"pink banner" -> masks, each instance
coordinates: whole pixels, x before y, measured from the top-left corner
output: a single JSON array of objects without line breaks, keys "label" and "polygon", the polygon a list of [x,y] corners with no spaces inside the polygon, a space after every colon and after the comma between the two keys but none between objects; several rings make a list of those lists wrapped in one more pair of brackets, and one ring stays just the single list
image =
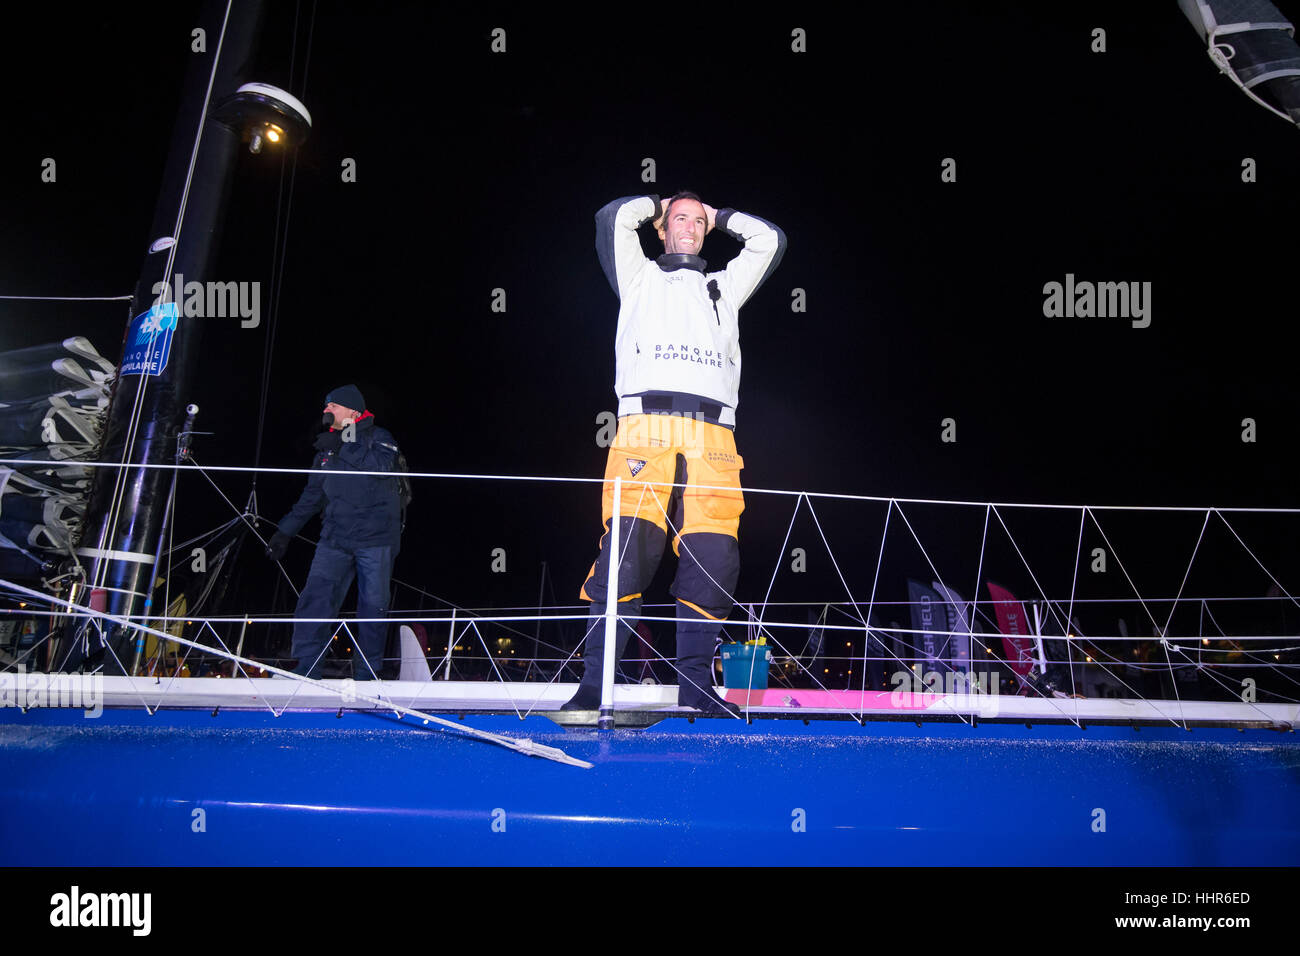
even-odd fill
[{"label": "pink banner", "polygon": [[1014,672],[1021,676],[1028,675],[1033,665],[1033,640],[1023,604],[1008,590],[989,581],[987,585],[993,601],[999,629],[1002,635],[1005,657]]}]

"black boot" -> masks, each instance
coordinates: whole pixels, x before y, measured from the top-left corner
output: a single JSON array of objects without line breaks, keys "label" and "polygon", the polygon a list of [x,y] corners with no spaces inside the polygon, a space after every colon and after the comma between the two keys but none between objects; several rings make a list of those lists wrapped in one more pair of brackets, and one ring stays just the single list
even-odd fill
[{"label": "black boot", "polygon": [[[596,710],[600,707],[603,670],[605,636],[603,611],[598,614],[593,607],[589,622],[584,653],[584,672],[577,691],[570,700],[561,705],[561,710]],[[625,622],[620,621],[616,631],[615,666],[621,660],[631,632]]]},{"label": "black boot", "polygon": [[739,708],[717,696],[713,688],[713,670],[712,665],[717,633],[721,625],[711,623],[703,624],[679,620],[677,638],[679,682],[678,699],[679,706],[692,707],[707,715],[724,716],[739,716]]}]

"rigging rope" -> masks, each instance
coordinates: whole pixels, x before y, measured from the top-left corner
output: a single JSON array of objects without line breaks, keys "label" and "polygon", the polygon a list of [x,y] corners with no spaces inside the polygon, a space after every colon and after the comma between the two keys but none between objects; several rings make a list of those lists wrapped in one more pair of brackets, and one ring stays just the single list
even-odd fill
[{"label": "rigging rope", "polygon": [[55,296],[32,296],[0,295],[0,300],[54,301],[132,301],[133,295],[100,297],[77,297]]},{"label": "rigging rope", "polygon": [[[306,677],[180,637],[103,612],[89,611],[97,621],[106,621],[154,636],[158,639],[180,644],[229,660],[243,666],[253,667],[342,696],[346,693],[349,697],[450,729],[462,734],[493,743],[526,755],[536,756],[579,767],[592,768],[593,764],[566,754],[563,750],[540,744],[527,738],[511,738],[470,727],[357,691],[354,685],[344,689],[331,686],[322,681]],[[9,582],[4,584],[30,597],[58,604],[75,613],[85,613],[85,609],[63,599],[55,597]],[[134,678],[127,676],[128,681],[134,689]]]}]

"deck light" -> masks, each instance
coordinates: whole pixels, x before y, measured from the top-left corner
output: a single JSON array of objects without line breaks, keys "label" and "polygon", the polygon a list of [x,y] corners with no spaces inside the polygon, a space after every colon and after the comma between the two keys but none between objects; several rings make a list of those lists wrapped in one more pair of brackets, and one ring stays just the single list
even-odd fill
[{"label": "deck light", "polygon": [[260,154],[264,143],[298,145],[304,141],[311,127],[310,113],[302,102],[283,89],[264,83],[247,83],[217,104],[212,116],[219,122],[239,132],[248,141],[250,153]]}]

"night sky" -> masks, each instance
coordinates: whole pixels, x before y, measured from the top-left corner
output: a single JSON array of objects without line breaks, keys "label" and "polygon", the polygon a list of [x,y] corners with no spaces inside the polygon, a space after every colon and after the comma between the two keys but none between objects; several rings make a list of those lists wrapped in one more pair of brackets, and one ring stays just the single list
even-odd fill
[{"label": "night sky", "polygon": [[[326,391],[354,381],[417,471],[599,478],[604,464],[595,417],[615,407],[613,341],[617,305],[594,256],[594,212],[614,197],[691,188],[712,205],[752,212],[781,225],[789,239],[782,265],[740,313],[744,364],[736,436],[747,487],[1003,502],[1297,507],[1292,396],[1300,131],[1254,104],[1211,64],[1197,34],[1172,1],[1082,6],[932,3],[900,13],[720,15],[697,9],[657,16],[448,11],[437,5],[273,4],[254,78],[287,88],[306,102],[315,123],[291,178],[278,153],[242,154],[214,279],[262,282],[262,325],[204,319],[202,365],[191,387],[204,436],[193,451],[202,464],[251,465],[256,457],[261,379],[270,374],[262,465],[306,468]],[[198,5],[170,2],[148,9],[39,7],[0,37],[0,72],[10,93],[0,171],[0,295],[120,295],[132,291],[144,257]],[[419,481],[395,576],[466,607],[535,605],[542,561],[553,580],[545,604],[574,604],[600,533],[598,486]],[[837,601],[847,597],[805,508],[781,551],[794,501],[752,494],[741,527],[741,601],[762,601],[777,556],[785,553],[773,600]],[[0,349],[82,335],[116,361],[127,317],[125,304],[0,303]],[[1143,590],[1176,592],[1204,515],[1118,520],[1106,530]],[[1076,280],[1151,282],[1151,326],[1139,329],[1123,318],[1045,318],[1043,285]],[[971,596],[984,512],[913,506],[904,511],[949,583]],[[1006,521],[1051,597],[1068,596],[1080,516],[1076,512],[1007,512]],[[870,597],[884,505],[814,502],[854,598]],[[1209,535],[1188,590],[1262,595],[1270,583],[1222,531]],[[1245,519],[1239,530],[1290,591],[1297,591],[1294,517]],[[877,597],[903,601],[906,577],[932,577],[895,513]],[[231,516],[199,478],[181,487],[177,535],[193,535]],[[991,544],[982,574],[1031,597],[1036,586],[1006,542]],[[246,549],[238,586],[248,609],[271,608],[271,564]],[[258,485],[263,516],[278,520],[301,490],[302,476],[264,476]],[[287,235],[279,290],[271,286],[281,182],[281,232]],[[718,267],[740,247],[715,233],[702,251]],[[1116,576],[1088,583],[1094,596],[1132,594]],[[241,505],[249,480],[226,473],[216,480]],[[301,582],[311,550],[299,542],[286,566]],[[806,548],[809,573],[790,574],[789,550]],[[648,599],[668,600],[669,557]],[[57,159],[57,183],[40,182],[42,158]],[[505,548],[508,573],[491,573],[492,549]],[[792,29],[806,30],[807,53],[791,52]],[[494,27],[506,29],[506,53],[490,51]],[[341,182],[343,159],[356,159],[356,183]],[[1090,52],[1096,27],[1106,30],[1106,53]],[[1240,440],[1245,417],[1257,421],[1257,441]],[[1242,183],[1245,157],[1256,160],[1257,182]],[[494,288],[506,290],[506,312],[490,310]],[[951,417],[957,441],[941,442],[941,420]],[[791,311],[793,289],[805,290],[806,313]],[[940,180],[945,158],[956,160],[956,182]],[[641,181],[643,158],[654,159],[656,182]]]}]

